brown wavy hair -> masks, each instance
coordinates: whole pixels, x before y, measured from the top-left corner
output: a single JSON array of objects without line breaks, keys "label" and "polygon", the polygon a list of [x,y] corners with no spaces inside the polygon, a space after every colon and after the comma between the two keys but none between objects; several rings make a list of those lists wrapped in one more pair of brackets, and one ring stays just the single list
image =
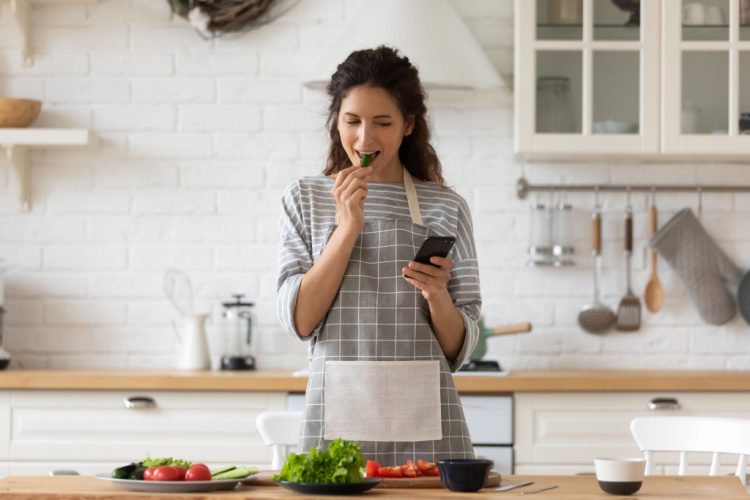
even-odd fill
[{"label": "brown wavy hair", "polygon": [[417,68],[411,64],[408,58],[400,55],[396,49],[381,45],[374,49],[368,49],[352,52],[338,67],[326,89],[330,100],[328,116],[326,123],[331,141],[324,175],[331,175],[345,168],[350,161],[342,145],[338,127],[338,119],[342,102],[352,88],[359,86],[366,86],[384,89],[394,98],[404,118],[414,116],[414,127],[412,133],[404,137],[399,150],[399,159],[412,176],[425,181],[431,181],[445,186],[440,161],[430,141],[431,132],[427,120],[426,94],[419,77]]}]

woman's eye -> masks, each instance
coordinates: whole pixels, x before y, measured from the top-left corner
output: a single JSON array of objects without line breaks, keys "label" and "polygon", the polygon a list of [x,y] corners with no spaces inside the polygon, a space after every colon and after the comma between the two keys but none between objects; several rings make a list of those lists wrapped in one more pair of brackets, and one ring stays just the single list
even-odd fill
[{"label": "woman's eye", "polygon": [[378,123],[377,125],[381,126],[386,127],[390,126],[392,124],[389,122],[387,123]]},{"label": "woman's eye", "polygon": [[349,125],[355,125],[359,123],[359,121],[346,121],[346,124]]}]

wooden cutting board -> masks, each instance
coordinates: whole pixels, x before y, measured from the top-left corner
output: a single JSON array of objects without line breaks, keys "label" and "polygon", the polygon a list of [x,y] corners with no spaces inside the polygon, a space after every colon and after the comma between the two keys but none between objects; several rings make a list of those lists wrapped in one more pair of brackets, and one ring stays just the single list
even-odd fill
[{"label": "wooden cutting board", "polygon": [[[414,478],[382,478],[377,487],[380,488],[443,488],[441,481],[439,476],[421,476]],[[499,485],[501,481],[501,474],[491,470],[484,487],[490,487]]]},{"label": "wooden cutting board", "polygon": [[[415,478],[383,478],[377,487],[380,488],[444,488],[438,476],[423,476]],[[280,471],[271,470],[258,471],[260,472],[252,478],[242,482],[242,484],[251,485],[273,486],[278,485],[270,478]],[[485,484],[485,488],[499,485],[501,481],[501,474],[491,471]]]}]

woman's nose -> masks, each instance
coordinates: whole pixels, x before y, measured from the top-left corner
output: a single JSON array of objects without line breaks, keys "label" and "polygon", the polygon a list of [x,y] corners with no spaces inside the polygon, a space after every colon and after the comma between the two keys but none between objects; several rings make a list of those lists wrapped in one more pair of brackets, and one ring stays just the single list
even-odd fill
[{"label": "woman's nose", "polygon": [[371,125],[363,123],[359,131],[359,139],[362,144],[365,145],[373,138],[373,128]]}]

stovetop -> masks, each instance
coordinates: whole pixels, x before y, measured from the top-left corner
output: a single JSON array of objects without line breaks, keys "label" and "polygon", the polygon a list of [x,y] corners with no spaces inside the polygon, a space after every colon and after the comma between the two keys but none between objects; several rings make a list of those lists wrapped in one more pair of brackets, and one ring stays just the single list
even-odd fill
[{"label": "stovetop", "polygon": [[500,365],[497,361],[493,360],[478,360],[474,361],[470,361],[462,366],[458,371],[465,372],[497,372],[501,371]]},{"label": "stovetop", "polygon": [[502,370],[498,362],[494,360],[479,360],[477,361],[471,361],[463,365],[458,372],[454,373],[454,376],[507,376],[510,372],[506,370]]}]

